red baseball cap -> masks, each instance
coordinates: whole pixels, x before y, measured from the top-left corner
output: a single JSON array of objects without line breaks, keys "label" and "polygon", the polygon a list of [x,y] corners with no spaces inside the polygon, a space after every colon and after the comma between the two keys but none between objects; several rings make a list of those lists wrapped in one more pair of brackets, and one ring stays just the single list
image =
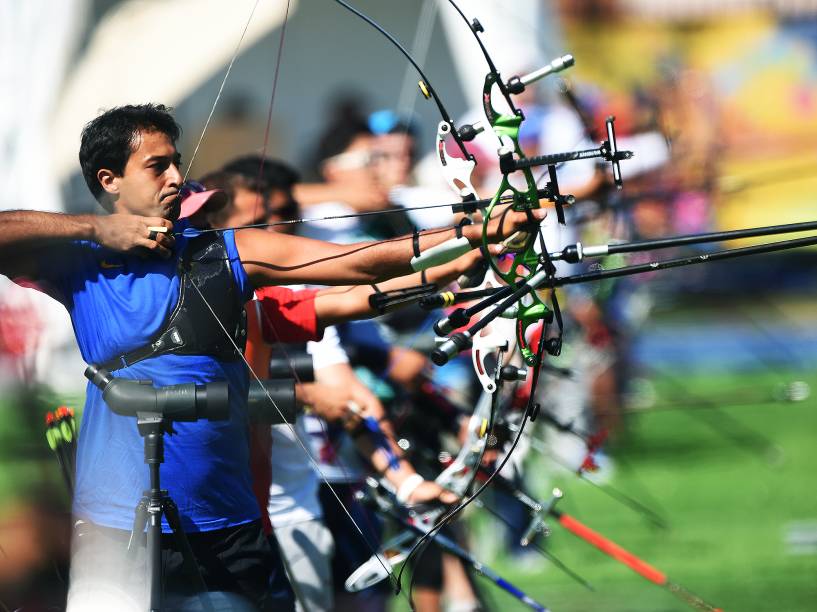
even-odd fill
[{"label": "red baseball cap", "polygon": [[182,199],[179,219],[190,218],[201,210],[206,206],[207,213],[217,210],[222,207],[227,203],[227,196],[225,192],[220,190],[205,190],[204,186],[194,181],[186,181],[180,190]]}]

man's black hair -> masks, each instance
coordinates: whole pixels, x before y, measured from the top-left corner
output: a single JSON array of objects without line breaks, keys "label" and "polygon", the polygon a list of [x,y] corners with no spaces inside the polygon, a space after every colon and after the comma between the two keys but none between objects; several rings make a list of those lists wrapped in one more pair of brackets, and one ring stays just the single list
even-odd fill
[{"label": "man's black hair", "polygon": [[329,120],[319,138],[312,156],[312,162],[313,170],[317,177],[321,175],[323,162],[346,151],[355,139],[360,136],[372,134],[365,116],[361,111],[362,105],[361,101],[354,96],[344,96],[335,101],[329,113]]},{"label": "man's black hair", "polygon": [[175,145],[181,133],[181,128],[170,113],[172,108],[159,104],[123,105],[110,109],[88,123],[82,131],[79,159],[85,181],[97,201],[101,201],[103,189],[96,175],[100,169],[108,169],[121,176],[124,172],[128,159],[137,145],[137,137],[140,131],[154,131],[166,134]]},{"label": "man's black hair", "polygon": [[241,175],[246,181],[247,188],[267,194],[273,190],[291,192],[295,184],[300,181],[300,176],[296,170],[283,162],[256,154],[250,154],[232,160],[223,166],[222,171],[229,173]]}]

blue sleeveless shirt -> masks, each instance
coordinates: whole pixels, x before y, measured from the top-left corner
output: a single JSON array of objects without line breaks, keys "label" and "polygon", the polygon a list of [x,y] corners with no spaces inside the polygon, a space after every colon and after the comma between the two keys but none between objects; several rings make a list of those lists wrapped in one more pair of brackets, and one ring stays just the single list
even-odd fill
[{"label": "blue sleeveless shirt", "polygon": [[[203,384],[226,380],[230,388],[230,420],[173,423],[174,435],[165,434],[165,462],[160,466],[161,485],[176,502],[185,531],[206,531],[242,524],[259,518],[259,509],[252,491],[248,456],[247,371],[244,361],[222,362],[213,357],[166,354],[114,371],[116,377],[152,381],[155,387],[185,383]],[[40,265],[41,277],[49,283],[49,292],[68,308],[83,359],[88,363],[99,363],[137,348],[151,340],[175,306],[179,296],[178,258],[189,242],[183,235],[177,235],[173,256],[166,260],[119,253],[91,242],[78,241],[56,247]],[[78,442],[76,486],[73,508],[75,516],[102,526],[129,530],[132,526],[135,506],[150,482],[143,454],[143,440],[137,431],[136,418],[115,415],[103,401],[100,390],[89,382]],[[223,233],[234,279],[244,302],[251,298],[253,289],[240,262],[232,231]],[[179,221],[173,230],[183,232],[187,222]]]}]

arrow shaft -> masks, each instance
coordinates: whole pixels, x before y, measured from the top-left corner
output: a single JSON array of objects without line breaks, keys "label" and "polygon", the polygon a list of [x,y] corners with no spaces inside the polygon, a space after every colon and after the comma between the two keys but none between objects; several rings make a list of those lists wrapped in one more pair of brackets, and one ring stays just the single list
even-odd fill
[{"label": "arrow shaft", "polygon": [[551,514],[556,517],[560,524],[572,533],[589,543],[612,558],[625,565],[649,581],[668,590],[692,607],[709,612],[721,612],[719,608],[714,607],[681,586],[669,580],[666,574],[604,536],[593,530],[571,516],[552,509]]}]

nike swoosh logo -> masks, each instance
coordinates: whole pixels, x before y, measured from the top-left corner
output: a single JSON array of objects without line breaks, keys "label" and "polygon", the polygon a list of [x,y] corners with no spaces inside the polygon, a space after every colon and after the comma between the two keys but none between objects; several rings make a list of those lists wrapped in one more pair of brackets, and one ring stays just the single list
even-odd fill
[{"label": "nike swoosh logo", "polygon": [[120,263],[111,263],[105,260],[102,260],[100,264],[101,268],[106,269],[120,268],[124,267],[124,264]]}]

